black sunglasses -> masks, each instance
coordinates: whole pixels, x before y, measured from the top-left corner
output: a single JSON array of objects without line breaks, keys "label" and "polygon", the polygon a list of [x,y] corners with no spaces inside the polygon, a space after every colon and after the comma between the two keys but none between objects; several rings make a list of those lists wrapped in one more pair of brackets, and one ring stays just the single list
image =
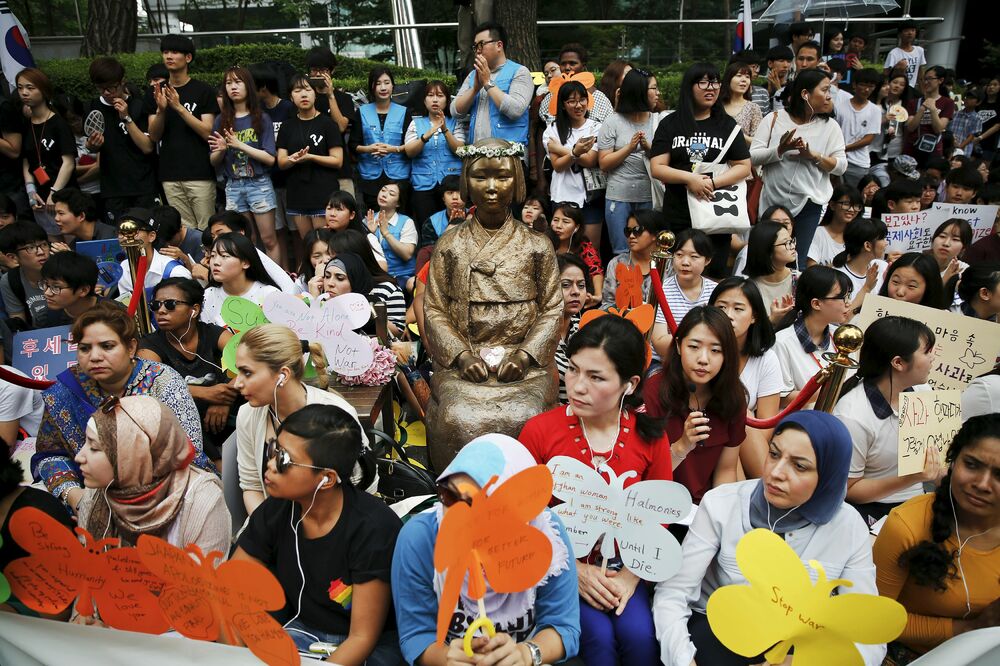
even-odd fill
[{"label": "black sunglasses", "polygon": [[647,230],[643,226],[625,226],[624,232],[626,236],[633,236],[638,237]]},{"label": "black sunglasses", "polygon": [[320,467],[296,462],[291,460],[289,453],[278,445],[276,438],[270,438],[265,442],[266,458],[269,460],[274,457],[276,470],[279,474],[283,474],[290,466],[298,466],[323,471],[335,471],[328,468]]},{"label": "black sunglasses", "polygon": [[174,311],[177,305],[181,304],[190,306],[194,304],[189,302],[176,299],[167,299],[163,300],[156,300],[150,301],[149,306],[151,311],[158,311],[162,306],[166,308],[167,311]]},{"label": "black sunglasses", "polygon": [[458,502],[463,502],[471,506],[471,500],[467,498],[463,497],[446,484],[442,483],[437,483],[436,487],[439,498],[443,506],[447,508]]}]

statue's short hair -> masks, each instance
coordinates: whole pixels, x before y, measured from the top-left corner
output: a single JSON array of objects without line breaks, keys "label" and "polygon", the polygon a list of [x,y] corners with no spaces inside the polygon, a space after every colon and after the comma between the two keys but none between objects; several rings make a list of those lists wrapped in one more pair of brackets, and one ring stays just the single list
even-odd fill
[{"label": "statue's short hair", "polygon": [[[523,163],[518,156],[500,158],[510,160],[513,166],[515,182],[512,204],[519,205],[524,201],[527,195]],[[460,185],[460,193],[464,201],[470,202],[467,174],[469,166],[480,159],[484,159],[484,156],[475,156],[464,159]],[[489,147],[510,148],[512,143],[503,139],[487,138],[475,142],[474,147]]]}]

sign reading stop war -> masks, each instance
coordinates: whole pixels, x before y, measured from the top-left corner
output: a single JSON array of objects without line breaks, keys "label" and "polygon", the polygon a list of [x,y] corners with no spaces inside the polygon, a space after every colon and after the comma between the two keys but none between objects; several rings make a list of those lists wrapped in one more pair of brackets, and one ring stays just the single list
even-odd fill
[{"label": "sign reading stop war", "polygon": [[891,315],[906,317],[925,323],[934,332],[936,339],[933,361],[927,383],[933,389],[963,389],[976,377],[992,369],[1000,351],[1000,324],[911,303],[870,294],[865,297],[857,325],[864,330],[876,319]]},{"label": "sign reading stop war", "polygon": [[898,477],[919,472],[923,469],[927,450],[932,446],[936,448],[940,454],[940,460],[944,460],[945,452],[961,425],[961,390],[939,390],[935,391],[904,392],[900,394],[898,449]]},{"label": "sign reading stop war", "polygon": [[968,221],[973,230],[973,242],[990,235],[999,206],[981,205],[968,205],[936,203],[930,209],[911,213],[883,214],[882,219],[888,229],[887,241],[889,245],[905,248],[909,251],[923,251],[931,248],[934,231],[946,220],[957,218]]}]

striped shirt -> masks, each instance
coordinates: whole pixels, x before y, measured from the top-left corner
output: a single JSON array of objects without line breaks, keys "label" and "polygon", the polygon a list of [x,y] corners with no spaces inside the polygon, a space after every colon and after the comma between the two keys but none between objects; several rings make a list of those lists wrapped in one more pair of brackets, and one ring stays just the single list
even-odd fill
[{"label": "striped shirt", "polygon": [[559,379],[559,400],[560,404],[568,404],[568,399],[565,384],[565,375],[569,365],[569,360],[566,354],[569,339],[578,329],[581,314],[576,314],[571,318],[566,337],[559,340],[554,358],[554,362],[558,371]]},{"label": "striped shirt", "polygon": [[393,282],[381,282],[371,289],[369,293],[369,297],[372,302],[381,302],[386,305],[387,313],[387,320],[391,323],[400,328],[404,328],[406,319],[406,306],[404,296],[399,287]]},{"label": "striped shirt", "polygon": [[[676,275],[672,275],[663,280],[663,290],[675,322],[679,324],[684,317],[694,306],[707,305],[710,297],[717,283],[703,276],[701,292],[695,301],[689,300],[677,282]],[[656,323],[667,323],[664,314],[658,308],[656,318]]]}]

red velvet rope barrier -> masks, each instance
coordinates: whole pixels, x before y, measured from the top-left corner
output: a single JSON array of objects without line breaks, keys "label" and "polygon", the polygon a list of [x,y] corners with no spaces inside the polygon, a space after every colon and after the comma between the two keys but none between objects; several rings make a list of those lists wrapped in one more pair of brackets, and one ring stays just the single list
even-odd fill
[{"label": "red velvet rope barrier", "polygon": [[662,288],[662,280],[655,266],[650,266],[650,272],[651,288],[653,289],[661,311],[664,315],[666,321],[671,335],[675,335],[677,328],[677,324],[673,316]]},{"label": "red velvet rope barrier", "polygon": [[776,415],[766,419],[757,419],[749,417],[746,420],[747,425],[753,428],[760,429],[769,429],[773,428],[787,415],[798,410],[807,402],[808,402],[820,386],[814,375],[807,383],[793,401],[783,410]]},{"label": "red velvet rope barrier", "polygon": [[38,380],[20,375],[0,366],[0,380],[22,387],[32,389],[43,390],[53,385],[56,382],[48,380]]},{"label": "red velvet rope barrier", "polygon": [[144,288],[144,282],[147,269],[147,257],[143,254],[139,259],[137,266],[136,275],[133,285],[133,292],[128,307],[128,316],[134,317],[138,308]]}]

